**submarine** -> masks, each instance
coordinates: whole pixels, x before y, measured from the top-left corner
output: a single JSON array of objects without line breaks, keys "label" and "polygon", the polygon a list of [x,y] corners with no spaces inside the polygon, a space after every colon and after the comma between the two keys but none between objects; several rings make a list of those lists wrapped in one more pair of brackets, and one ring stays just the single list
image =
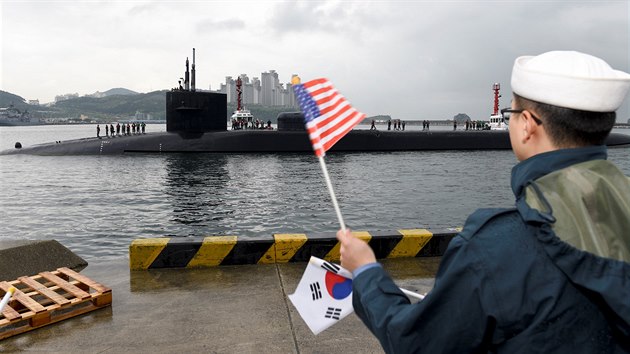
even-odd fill
[{"label": "submarine", "polygon": [[[296,129],[295,124],[303,125],[300,113],[279,116],[278,130],[195,131],[190,129],[176,132],[171,131],[110,138],[89,138],[35,145],[28,147],[5,150],[1,155],[24,154],[57,156],[66,155],[109,155],[139,153],[294,153],[313,152],[311,143],[304,128]],[[511,149],[508,131],[439,131],[435,132],[417,131],[392,131],[352,130],[327,152],[382,152],[432,150],[492,150]],[[606,141],[607,147],[630,147],[630,136],[611,132]],[[295,120],[292,116],[299,116]]]},{"label": "submarine", "polygon": [[[277,129],[250,129],[228,130],[227,119],[227,94],[197,91],[195,87],[195,56],[193,47],[192,76],[189,71],[189,63],[187,58],[184,83],[166,93],[166,132],[108,137],[95,137],[41,144],[25,147],[16,142],[16,148],[2,151],[0,155],[23,154],[58,156],[65,155],[114,155],[138,153],[297,153],[314,152],[306,130],[301,112],[286,112],[278,115]],[[331,148],[328,152],[378,152],[440,150],[500,150],[511,149],[508,130],[429,131],[388,131],[354,129],[348,133]],[[605,142],[608,147],[630,147],[630,135],[611,133]],[[239,101],[237,110],[241,108],[239,87],[236,88]],[[495,94],[495,111],[498,111],[498,95]]]}]

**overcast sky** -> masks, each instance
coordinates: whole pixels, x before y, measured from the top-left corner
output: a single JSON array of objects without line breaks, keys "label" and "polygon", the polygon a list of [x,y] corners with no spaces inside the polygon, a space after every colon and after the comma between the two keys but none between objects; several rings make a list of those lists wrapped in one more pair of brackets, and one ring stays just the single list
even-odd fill
[{"label": "overcast sky", "polygon": [[[509,106],[511,94],[509,80],[514,59],[521,55],[534,55],[551,50],[577,50],[601,57],[617,70],[630,71],[630,1],[226,1],[0,1],[1,35],[0,89],[44,103],[53,101],[55,95],[70,93],[89,94],[121,86],[142,93],[176,86],[185,69],[185,60],[196,47],[197,87],[217,89],[227,76],[246,75],[259,78],[261,72],[276,69],[282,83],[288,82],[292,74],[298,74],[305,80],[326,76],[354,106],[369,115],[386,114],[399,119],[447,119],[464,112],[474,119],[487,118],[493,107],[492,83],[502,84],[501,107]],[[628,97],[617,114],[620,122],[630,118],[630,101]]]}]

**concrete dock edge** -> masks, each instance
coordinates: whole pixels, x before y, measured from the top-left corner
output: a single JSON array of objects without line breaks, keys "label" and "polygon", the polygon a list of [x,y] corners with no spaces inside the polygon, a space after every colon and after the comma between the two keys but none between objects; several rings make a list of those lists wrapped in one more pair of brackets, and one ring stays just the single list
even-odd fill
[{"label": "concrete dock edge", "polygon": [[[339,261],[339,244],[334,233],[315,233],[311,234],[276,234],[257,238],[232,236],[210,236],[201,238],[149,238],[133,240],[129,247],[130,270],[141,270],[161,268],[193,268],[226,265],[284,263],[291,262],[307,262],[312,255],[335,263]],[[366,231],[357,231],[352,233],[367,242],[374,251],[377,259],[412,257],[434,257],[443,255],[450,241],[460,231],[459,227],[441,230],[409,229],[370,232]]]}]

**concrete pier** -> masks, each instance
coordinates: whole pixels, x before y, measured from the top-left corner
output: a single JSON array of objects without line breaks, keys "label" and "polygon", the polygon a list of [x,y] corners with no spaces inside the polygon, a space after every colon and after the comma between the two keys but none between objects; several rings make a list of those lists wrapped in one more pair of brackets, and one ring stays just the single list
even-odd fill
[{"label": "concrete pier", "polygon": [[[129,261],[126,257],[121,259],[92,261],[81,273],[113,289],[113,301],[112,306],[0,341],[0,352],[97,353],[193,353],[197,352],[214,353],[383,353],[377,341],[353,313],[318,336],[313,335],[286,296],[294,292],[307,263],[285,263],[254,265],[234,265],[197,269],[156,269],[137,271],[129,271]],[[439,257],[386,259],[381,262],[401,287],[424,294],[432,288]]]}]

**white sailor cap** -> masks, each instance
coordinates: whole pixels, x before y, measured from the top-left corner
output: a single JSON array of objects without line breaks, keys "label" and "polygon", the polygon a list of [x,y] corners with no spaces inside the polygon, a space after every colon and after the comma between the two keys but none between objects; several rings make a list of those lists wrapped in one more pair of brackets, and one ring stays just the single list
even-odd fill
[{"label": "white sailor cap", "polygon": [[630,74],[613,69],[602,59],[586,54],[574,51],[552,51],[535,56],[521,56],[516,59],[513,68],[511,80],[511,85],[513,92],[524,98],[539,102],[572,109],[597,112],[612,112],[618,109],[624,101],[630,87]]}]

